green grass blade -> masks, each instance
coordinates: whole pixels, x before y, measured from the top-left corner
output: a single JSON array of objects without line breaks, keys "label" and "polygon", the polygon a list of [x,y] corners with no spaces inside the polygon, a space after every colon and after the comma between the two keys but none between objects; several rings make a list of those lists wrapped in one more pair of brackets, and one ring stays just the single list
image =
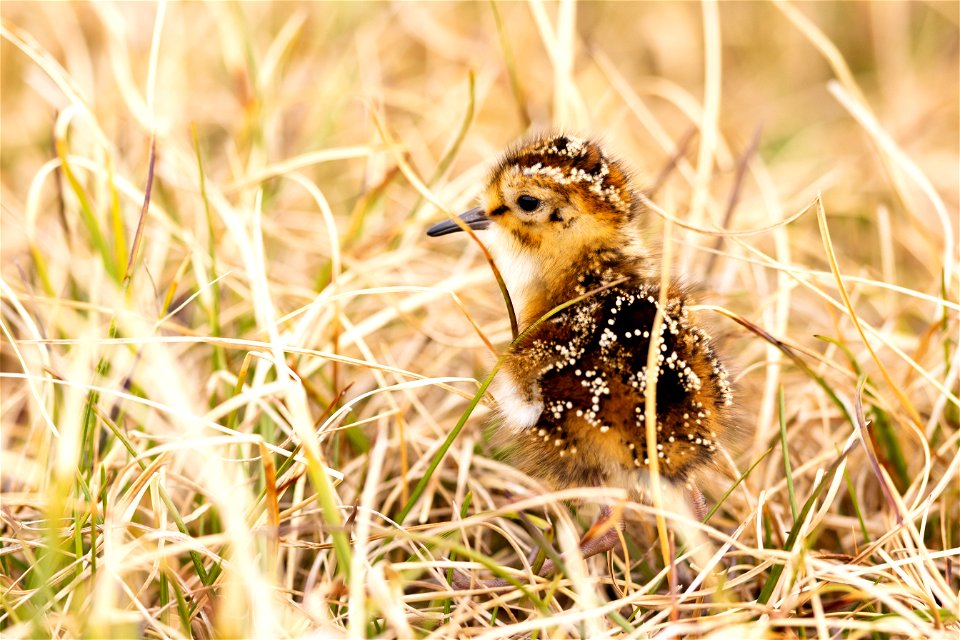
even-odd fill
[{"label": "green grass blade", "polygon": [[778,403],[779,423],[782,455],[784,470],[794,525],[798,524],[797,523],[798,508],[796,498],[787,440],[785,411],[784,392],[782,384],[778,390]]},{"label": "green grass blade", "polygon": [[[799,536],[804,521],[818,498],[829,485],[835,474],[858,441],[854,440],[835,460],[812,491],[794,522],[784,546],[786,550],[792,549],[795,545]],[[758,604],[766,605],[774,590],[785,567],[781,562],[773,566],[767,579],[757,599]]]}]

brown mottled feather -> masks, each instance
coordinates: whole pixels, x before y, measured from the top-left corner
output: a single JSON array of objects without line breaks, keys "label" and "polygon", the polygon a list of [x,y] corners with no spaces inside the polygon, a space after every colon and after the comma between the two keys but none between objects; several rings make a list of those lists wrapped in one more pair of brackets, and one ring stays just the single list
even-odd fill
[{"label": "brown mottled feather", "polygon": [[[547,481],[555,487],[615,485],[635,491],[639,477],[648,466],[644,417],[647,354],[659,293],[658,286],[633,278],[564,310],[536,328],[508,352],[502,369],[525,397],[543,404],[543,411],[535,425],[519,431],[510,427],[511,415],[504,415],[498,439],[510,447],[509,460],[524,472]],[[669,292],[667,309],[663,324],[663,348],[657,386],[658,440],[661,473],[668,479],[681,484],[693,472],[712,463],[718,439],[729,431],[728,416],[731,394],[726,372],[714,353],[707,335],[696,326],[686,309],[684,293],[675,287]],[[568,298],[578,297],[586,287],[579,285]],[[606,283],[598,276],[590,289]]]}]

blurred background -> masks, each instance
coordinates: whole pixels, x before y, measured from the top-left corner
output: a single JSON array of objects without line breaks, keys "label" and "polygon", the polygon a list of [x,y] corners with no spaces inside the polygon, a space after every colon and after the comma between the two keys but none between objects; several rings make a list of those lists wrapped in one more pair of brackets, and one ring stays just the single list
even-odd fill
[{"label": "blurred background", "polygon": [[[960,9],[956,2],[226,3],[3,3],[0,48],[0,189],[2,308],[3,629],[12,636],[355,634],[394,636],[583,632],[574,618],[554,620],[532,605],[499,620],[488,602],[422,598],[449,552],[431,526],[478,516],[453,538],[509,567],[536,544],[521,524],[496,509],[542,490],[498,461],[485,436],[493,402],[484,399],[448,450],[441,448],[496,358],[511,338],[503,301],[479,249],[462,237],[427,240],[426,226],[472,206],[500,150],[528,132],[560,128],[598,138],[635,173],[636,184],[673,218],[674,274],[698,290],[704,313],[736,369],[744,434],[712,481],[711,505],[725,498],[710,525],[735,536],[744,554],[727,564],[762,569],[736,584],[728,612],[709,620],[685,616],[701,632],[732,623],[776,630],[757,600],[813,628],[841,628],[869,612],[878,632],[932,633],[956,622],[957,577],[947,569],[957,548],[958,186],[960,171]],[[634,612],[629,628],[656,634],[672,604],[658,600],[657,563],[640,542],[645,590],[591,564]],[[812,582],[777,580],[768,551],[819,549],[838,557],[806,570]],[[825,497],[817,484],[857,432],[854,408],[861,378],[872,447],[854,450]],[[799,503],[823,497],[796,547],[785,547]],[[819,195],[849,306],[840,294],[813,203]],[[591,612],[599,603],[577,595],[547,603],[553,612]],[[561,501],[545,499],[540,514],[581,534]],[[619,619],[595,613],[586,634],[624,632]],[[911,555],[929,560],[914,573],[895,573],[882,563]],[[660,242],[663,218],[651,210],[644,220],[651,241]],[[883,538],[906,515],[927,525]],[[864,562],[880,564],[867,587],[854,579]],[[432,541],[400,536],[393,520],[412,527]],[[881,551],[847,565],[865,547]],[[723,494],[749,468],[737,492]]]}]

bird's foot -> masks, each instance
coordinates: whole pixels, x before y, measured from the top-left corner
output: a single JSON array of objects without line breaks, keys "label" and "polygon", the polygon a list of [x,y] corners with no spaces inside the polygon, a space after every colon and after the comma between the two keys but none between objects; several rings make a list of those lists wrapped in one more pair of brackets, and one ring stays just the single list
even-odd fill
[{"label": "bird's foot", "polygon": [[[582,557],[586,559],[598,554],[613,550],[620,542],[619,531],[623,525],[619,518],[613,520],[611,508],[603,504],[598,519],[582,538],[579,546]],[[473,588],[488,589],[496,589],[514,586],[510,581],[502,578],[483,580],[476,580],[464,572],[455,569],[452,580],[452,585],[458,590],[468,590]],[[556,563],[548,557],[537,572],[538,576],[544,578],[552,574],[556,569]]]}]

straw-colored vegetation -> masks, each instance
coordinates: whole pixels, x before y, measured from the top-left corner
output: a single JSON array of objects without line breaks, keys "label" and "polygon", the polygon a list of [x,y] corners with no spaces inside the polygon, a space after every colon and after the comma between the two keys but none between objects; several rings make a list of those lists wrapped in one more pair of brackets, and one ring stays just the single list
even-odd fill
[{"label": "straw-colored vegetation", "polygon": [[[958,421],[958,5],[954,3],[808,3],[143,4],[26,4],[2,3],[2,511],[0,515],[0,633],[12,637],[544,637],[957,637],[960,581],[960,425]],[[645,218],[651,240],[671,243],[672,271],[698,289],[701,308],[736,373],[742,437],[726,449],[721,468],[704,482],[712,514],[704,525],[667,510],[668,562],[664,563],[653,508],[601,488],[555,494],[500,462],[487,437],[495,400],[477,393],[512,334],[503,300],[479,248],[463,235],[428,240],[425,226],[473,205],[489,165],[502,147],[531,129],[557,126],[599,137],[632,167],[653,201]],[[602,503],[614,504],[628,521],[625,551],[582,562],[575,544]],[[511,575],[524,589],[456,592],[446,582],[454,565],[480,576]],[[544,581],[523,568],[543,539],[563,557],[565,570]]]}]

